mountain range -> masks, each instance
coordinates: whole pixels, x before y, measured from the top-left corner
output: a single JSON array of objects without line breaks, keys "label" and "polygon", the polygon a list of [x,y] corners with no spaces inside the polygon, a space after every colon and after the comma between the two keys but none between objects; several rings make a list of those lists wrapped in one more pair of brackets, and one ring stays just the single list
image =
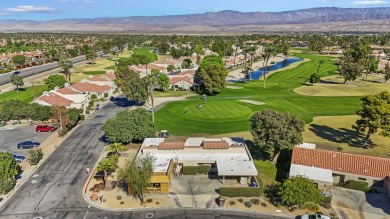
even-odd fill
[{"label": "mountain range", "polygon": [[198,14],[156,16],[109,17],[105,18],[83,19],[68,19],[44,21],[22,20],[0,20],[0,31],[5,32],[118,32],[141,33],[242,33],[271,32],[312,32],[316,31],[337,32],[390,32],[390,7],[366,8],[346,8],[324,7],[322,8],[316,8],[279,12],[241,12],[228,10],[217,12],[210,12]]}]

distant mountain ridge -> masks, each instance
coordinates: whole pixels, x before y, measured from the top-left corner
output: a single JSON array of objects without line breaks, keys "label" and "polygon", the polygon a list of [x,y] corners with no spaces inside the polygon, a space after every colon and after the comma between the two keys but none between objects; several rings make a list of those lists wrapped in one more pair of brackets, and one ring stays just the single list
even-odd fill
[{"label": "distant mountain ridge", "polygon": [[[180,32],[180,30],[197,32],[212,31],[226,31],[228,32],[243,31],[249,27],[253,29],[249,31],[260,31],[265,28],[268,31],[296,31],[379,31],[390,32],[390,7],[366,8],[345,8],[323,7],[321,8],[314,8],[291,11],[277,12],[241,12],[229,10],[217,12],[209,12],[201,14],[174,15],[156,16],[142,16],[122,17],[83,19],[68,19],[44,21],[14,20],[0,20],[0,31],[63,31],[65,32],[70,31],[74,32],[83,31],[94,31],[98,32],[103,31],[146,32],[156,31],[158,32],[171,31]],[[338,27],[342,28],[339,30],[333,30]],[[193,31],[188,27],[194,27]],[[322,28],[320,24],[324,24]]]}]

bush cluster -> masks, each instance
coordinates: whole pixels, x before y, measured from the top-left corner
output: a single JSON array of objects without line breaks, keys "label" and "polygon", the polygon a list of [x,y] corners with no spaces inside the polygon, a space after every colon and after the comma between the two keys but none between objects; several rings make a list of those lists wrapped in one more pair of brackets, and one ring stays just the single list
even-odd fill
[{"label": "bush cluster", "polygon": [[263,192],[262,188],[257,188],[245,187],[241,188],[233,187],[221,187],[220,190],[220,195],[230,197],[258,197],[262,195],[263,193]]},{"label": "bush cluster", "polygon": [[31,165],[37,165],[41,159],[42,159],[44,154],[43,153],[41,148],[36,148],[38,149],[31,149],[28,153],[27,158],[27,162]]},{"label": "bush cluster", "polygon": [[0,179],[0,195],[2,194],[6,194],[11,191],[14,187],[16,183],[16,180],[14,179]]},{"label": "bush cluster", "polygon": [[246,201],[244,204],[246,207],[251,208],[252,207],[252,203],[250,201]]},{"label": "bush cluster", "polygon": [[184,166],[183,169],[183,174],[185,175],[189,175],[204,174],[208,174],[210,170],[210,166],[200,165],[202,166]]},{"label": "bush cluster", "polygon": [[331,197],[323,197],[323,198],[319,204],[321,206],[327,209],[330,209],[331,207]]},{"label": "bush cluster", "polygon": [[346,182],[343,187],[350,189],[357,190],[365,192],[369,192],[370,191],[370,187],[369,187],[367,182],[358,181],[352,180],[350,180]]}]

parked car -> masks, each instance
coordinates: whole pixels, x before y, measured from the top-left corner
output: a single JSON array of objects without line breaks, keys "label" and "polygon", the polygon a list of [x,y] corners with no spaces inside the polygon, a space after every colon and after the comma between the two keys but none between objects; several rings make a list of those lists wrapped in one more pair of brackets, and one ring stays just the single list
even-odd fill
[{"label": "parked car", "polygon": [[40,144],[39,142],[27,141],[23,141],[25,142],[20,142],[17,146],[18,149],[29,149],[38,147]]},{"label": "parked car", "polygon": [[20,73],[20,71],[17,71],[13,72],[13,75],[19,75]]},{"label": "parked car", "polygon": [[36,128],[36,132],[51,132],[56,130],[57,129],[53,126],[47,125],[38,125]]},{"label": "parked car", "polygon": [[304,214],[306,215],[297,216],[296,219],[331,219],[331,217],[325,215],[319,214]]},{"label": "parked car", "polygon": [[25,156],[17,154],[12,154],[16,161],[20,163],[21,162],[25,159]]}]

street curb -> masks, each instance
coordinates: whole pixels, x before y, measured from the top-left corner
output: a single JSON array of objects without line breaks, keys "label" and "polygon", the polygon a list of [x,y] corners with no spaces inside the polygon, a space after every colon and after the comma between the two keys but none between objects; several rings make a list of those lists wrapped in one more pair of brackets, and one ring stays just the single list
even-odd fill
[{"label": "street curb", "polygon": [[[25,183],[28,178],[30,178],[41,165],[46,162],[46,161],[57,148],[61,146],[61,145],[74,131],[78,129],[78,128],[82,123],[82,122],[78,124],[72,129],[72,130],[67,133],[63,140],[59,142],[57,146],[54,146],[53,150],[52,150],[47,154],[46,158],[42,160],[32,169],[30,173],[28,173],[24,179],[21,179],[20,183],[15,185],[15,186],[6,196],[0,203],[0,208],[7,202],[20,187]],[[52,133],[52,135],[57,134],[58,136],[58,131]]]}]

